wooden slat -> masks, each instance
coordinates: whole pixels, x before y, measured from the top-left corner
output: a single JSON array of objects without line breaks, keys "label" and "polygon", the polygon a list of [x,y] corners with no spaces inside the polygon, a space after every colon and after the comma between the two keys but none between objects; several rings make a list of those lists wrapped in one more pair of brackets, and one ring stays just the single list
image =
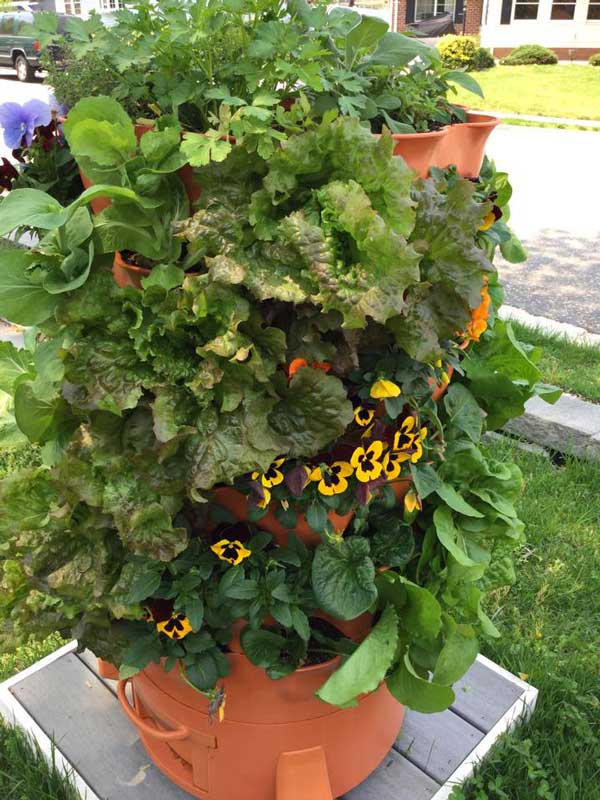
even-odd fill
[{"label": "wooden slat", "polygon": [[69,654],[54,662],[11,688],[11,692],[45,732],[54,736],[58,748],[97,795],[105,800],[190,800],[190,796],[172,783],[153,766],[139,739],[136,732],[122,712],[112,693],[74,654]]},{"label": "wooden slat", "polygon": [[440,783],[444,783],[482,739],[485,734],[449,710],[435,714],[423,714],[407,710],[403,727],[395,746],[401,753],[431,778]]},{"label": "wooden slat", "polygon": [[468,672],[454,687],[456,700],[451,709],[472,725],[487,733],[523,693],[523,689],[481,663],[477,660]]},{"label": "wooden slat", "polygon": [[392,750],[381,766],[365,781],[345,796],[344,800],[430,800],[440,787],[436,782],[396,751]]}]

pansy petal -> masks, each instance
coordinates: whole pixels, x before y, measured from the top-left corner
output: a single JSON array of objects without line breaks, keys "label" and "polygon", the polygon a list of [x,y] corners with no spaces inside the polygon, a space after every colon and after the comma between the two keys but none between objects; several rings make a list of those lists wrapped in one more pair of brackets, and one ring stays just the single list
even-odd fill
[{"label": "pansy petal", "polygon": [[401,390],[399,386],[393,382],[385,379],[378,379],[371,387],[370,392],[370,396],[375,399],[381,399],[395,397],[399,396],[401,394]]},{"label": "pansy petal", "polygon": [[380,440],[376,440],[371,442],[367,450],[367,456],[374,459],[379,459],[383,452],[385,443]]},{"label": "pansy petal", "polygon": [[346,478],[352,475],[354,470],[351,464],[347,462],[337,461],[332,466],[337,468],[337,473],[340,478]]}]

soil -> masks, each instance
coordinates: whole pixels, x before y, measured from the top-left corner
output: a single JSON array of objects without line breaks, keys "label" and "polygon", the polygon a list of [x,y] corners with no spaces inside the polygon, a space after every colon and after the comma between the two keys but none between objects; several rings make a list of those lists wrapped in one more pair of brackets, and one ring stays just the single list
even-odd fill
[{"label": "soil", "polygon": [[[304,666],[311,666],[325,663],[330,660],[335,656],[330,652],[323,652],[327,647],[313,638],[309,641],[307,657]],[[327,621],[320,618],[311,617],[310,622],[312,629],[332,640],[336,641],[346,637],[335,626]]]},{"label": "soil", "polygon": [[130,265],[147,269],[150,269],[154,266],[155,262],[137,253],[127,250],[121,251],[121,256],[124,262]]}]

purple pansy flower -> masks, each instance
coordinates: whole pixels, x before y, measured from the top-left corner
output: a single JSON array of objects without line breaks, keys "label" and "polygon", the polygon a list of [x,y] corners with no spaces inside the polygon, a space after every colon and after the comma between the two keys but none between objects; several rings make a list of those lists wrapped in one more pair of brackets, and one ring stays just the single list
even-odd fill
[{"label": "purple pansy flower", "polygon": [[41,100],[33,99],[22,105],[12,102],[6,102],[0,106],[0,125],[3,129],[5,145],[12,150],[21,146],[23,137],[25,137],[26,145],[30,146],[33,138],[34,130],[37,126],[49,125],[51,118],[50,107]]},{"label": "purple pansy flower", "polygon": [[66,117],[68,110],[66,105],[59,103],[53,94],[50,93],[48,101],[51,111],[56,113],[59,117]]}]

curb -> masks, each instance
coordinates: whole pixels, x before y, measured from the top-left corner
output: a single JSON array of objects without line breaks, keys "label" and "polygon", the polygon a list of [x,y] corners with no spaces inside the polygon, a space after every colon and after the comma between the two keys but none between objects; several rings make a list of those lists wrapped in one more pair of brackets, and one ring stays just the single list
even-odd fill
[{"label": "curb", "polygon": [[563,337],[567,340],[576,344],[585,345],[600,346],[600,334],[590,332],[581,327],[566,323],[556,321],[546,317],[533,315],[522,309],[503,304],[499,310],[498,316],[503,320],[512,320],[534,329],[544,334]]},{"label": "curb", "polygon": [[520,417],[512,420],[504,426],[503,430],[546,448],[587,460],[600,460],[600,405],[594,404],[569,394],[565,392],[553,406],[536,396],[527,401],[524,414]]}]

